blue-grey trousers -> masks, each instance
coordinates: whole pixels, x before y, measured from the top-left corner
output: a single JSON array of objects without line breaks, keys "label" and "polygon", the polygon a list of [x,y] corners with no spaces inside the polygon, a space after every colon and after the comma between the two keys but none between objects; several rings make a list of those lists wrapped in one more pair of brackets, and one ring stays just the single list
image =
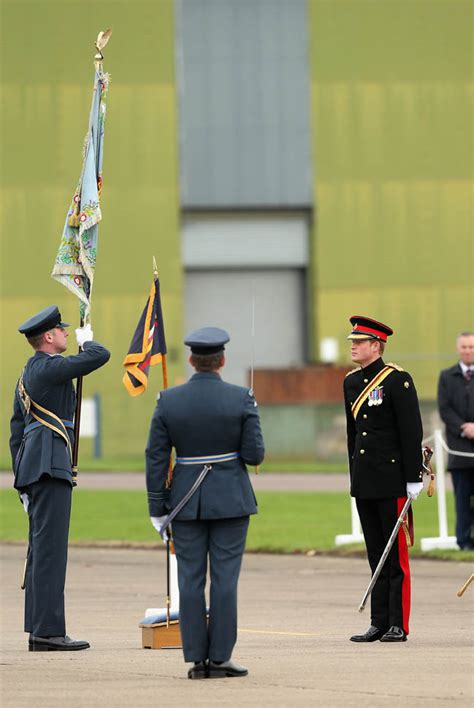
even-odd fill
[{"label": "blue-grey trousers", "polygon": [[[197,662],[209,659],[213,661],[226,661],[230,659],[237,637],[237,587],[250,517],[244,517],[210,520],[173,521],[173,537],[177,560],[180,597],[180,625],[184,657],[185,662]],[[206,618],[206,607],[205,592],[208,558],[210,574],[209,622]]]},{"label": "blue-grey trousers", "polygon": [[64,590],[66,573],[69,525],[71,506],[72,486],[68,481],[44,475],[39,481],[25,488],[29,498],[29,546],[26,575],[25,596],[25,612],[24,631],[40,637],[61,636],[66,634],[64,602]]}]

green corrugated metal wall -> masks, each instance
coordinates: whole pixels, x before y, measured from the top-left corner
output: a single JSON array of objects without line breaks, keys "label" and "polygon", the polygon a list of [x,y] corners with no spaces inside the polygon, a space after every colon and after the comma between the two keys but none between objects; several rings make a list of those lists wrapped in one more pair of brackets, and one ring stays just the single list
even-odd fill
[{"label": "green corrugated metal wall", "polygon": [[[182,274],[180,262],[176,95],[175,89],[173,0],[98,1],[42,1],[4,0],[2,9],[3,157],[1,184],[2,220],[1,309],[3,338],[1,376],[1,423],[3,431],[0,458],[7,460],[8,422],[15,380],[31,350],[15,328],[23,319],[49,303],[58,303],[66,320],[75,324],[78,318],[77,299],[50,278],[68,206],[80,174],[82,145],[87,126],[93,83],[93,44],[99,30],[112,26],[114,34],[105,51],[105,69],[111,73],[104,155],[103,220],[99,230],[98,262],[93,297],[93,325],[96,338],[113,350],[110,365],[85,379],[85,396],[100,392],[103,398],[105,455],[140,454],[144,447],[157,389],[161,386],[161,371],[152,370],[150,392],[138,399],[130,399],[121,382],[121,364],[148,293],[152,277],[152,255],[157,258],[161,278],[168,343],[171,349],[170,382],[182,375]],[[83,447],[85,453],[91,446],[88,440]]]},{"label": "green corrugated metal wall", "polygon": [[318,336],[336,336],[346,351],[347,319],[351,314],[367,314],[392,324],[396,332],[387,350],[387,360],[394,360],[413,372],[422,397],[434,398],[438,371],[454,360],[454,338],[459,331],[474,327],[473,164],[473,139],[472,1],[454,0],[309,0],[316,216],[313,255],[313,275],[318,292],[314,320]]},{"label": "green corrugated metal wall", "polygon": [[[472,27],[472,3],[458,0],[309,0],[316,215],[312,260],[314,351],[317,336],[337,336],[344,349],[348,315],[363,311],[390,322],[397,331],[388,357],[412,370],[423,397],[433,397],[438,369],[449,364],[454,335],[461,329],[473,326],[474,298],[473,288]],[[1,369],[1,458],[7,459],[8,422],[12,389],[30,349],[14,329],[25,317],[49,303],[58,302],[67,320],[77,321],[76,300],[49,277],[69,202],[78,177],[91,95],[93,42],[99,30],[111,25],[115,33],[106,51],[105,68],[112,73],[105,144],[103,210],[93,307],[95,335],[112,349],[113,357],[106,369],[87,378],[86,395],[100,391],[104,408],[104,453],[108,456],[137,455],[143,450],[160,374],[153,370],[150,392],[142,398],[131,400],[121,385],[121,363],[150,285],[152,254],[158,258],[171,361],[171,384],[182,376],[182,273],[180,257],[176,98],[174,59],[173,0],[100,1],[2,0],[3,157],[0,190],[2,210],[1,314],[3,339]]]}]

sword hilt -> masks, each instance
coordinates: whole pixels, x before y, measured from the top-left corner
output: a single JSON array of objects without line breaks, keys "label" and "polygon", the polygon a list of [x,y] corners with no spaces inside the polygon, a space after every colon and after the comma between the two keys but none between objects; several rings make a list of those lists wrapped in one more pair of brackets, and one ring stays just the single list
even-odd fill
[{"label": "sword hilt", "polygon": [[433,450],[428,446],[422,447],[423,459],[422,465],[425,472],[429,477],[429,482],[427,490],[427,496],[432,497],[435,490],[435,486],[434,482],[435,478],[433,470],[430,462],[433,455]]}]

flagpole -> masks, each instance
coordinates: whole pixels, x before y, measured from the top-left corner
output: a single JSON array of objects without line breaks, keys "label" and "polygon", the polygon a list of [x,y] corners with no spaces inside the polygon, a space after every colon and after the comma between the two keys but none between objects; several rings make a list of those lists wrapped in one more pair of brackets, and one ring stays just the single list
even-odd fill
[{"label": "flagpole", "polygon": [[[166,615],[167,627],[169,627],[170,621],[171,592],[170,589],[170,553],[174,553],[174,548],[173,543],[170,537],[171,529],[169,532],[169,537],[166,544],[166,552],[167,556],[166,560],[167,572],[166,608]],[[168,375],[166,358],[166,354],[161,354],[163,389],[168,389]],[[168,489],[170,488],[172,479],[172,457],[170,456],[168,475],[166,485]],[[158,278],[158,271],[155,257],[153,255],[153,274],[155,282]]]},{"label": "flagpole", "polygon": [[[83,379],[82,376],[77,379],[76,388],[76,405],[74,417],[74,443],[72,453],[72,480],[73,486],[77,486],[78,461],[80,428],[82,401]],[[80,322],[83,327],[83,319],[81,318]],[[79,346],[79,352],[82,350]]]},{"label": "flagpole", "polygon": [[[72,469],[72,480],[73,486],[77,486],[78,463],[80,431],[83,385],[83,376],[77,378],[76,387],[76,403],[74,417],[74,440],[71,465]],[[100,31],[94,45],[97,52],[94,57],[94,63],[97,75],[103,73],[103,58],[102,50],[108,42],[112,33],[111,28],[104,31]],[[88,287],[86,288],[87,292],[87,297],[90,302],[91,294],[91,283],[87,278]],[[101,177],[99,176],[97,185],[99,200],[100,198],[101,188],[102,184]],[[78,213],[72,215],[74,225],[79,226]],[[84,319],[81,315],[80,320],[80,327],[84,327]],[[79,347],[79,353],[83,350]]]}]

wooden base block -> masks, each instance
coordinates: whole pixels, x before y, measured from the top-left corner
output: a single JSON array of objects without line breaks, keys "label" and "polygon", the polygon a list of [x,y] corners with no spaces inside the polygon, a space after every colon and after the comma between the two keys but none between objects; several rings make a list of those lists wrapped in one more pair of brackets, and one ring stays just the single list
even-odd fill
[{"label": "wooden base block", "polygon": [[179,621],[172,621],[168,628],[166,624],[142,626],[142,648],[157,649],[178,649],[182,648],[182,644],[180,632]]}]

